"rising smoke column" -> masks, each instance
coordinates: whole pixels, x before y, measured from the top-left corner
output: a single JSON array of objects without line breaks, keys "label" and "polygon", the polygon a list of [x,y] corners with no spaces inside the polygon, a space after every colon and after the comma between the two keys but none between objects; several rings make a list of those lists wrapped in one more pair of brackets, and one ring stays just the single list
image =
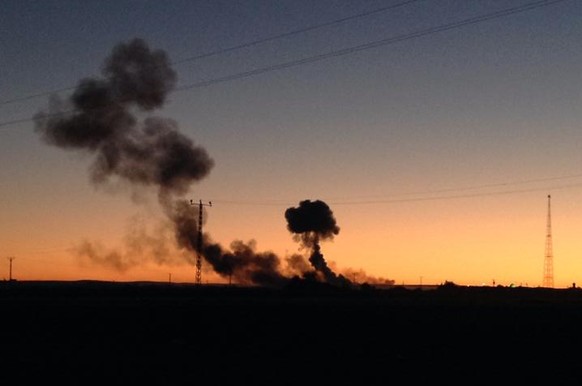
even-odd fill
[{"label": "rising smoke column", "polygon": [[[103,65],[101,77],[82,79],[68,100],[51,99],[48,112],[41,112],[35,116],[36,129],[46,143],[62,149],[80,151],[94,156],[90,170],[91,180],[97,185],[104,184],[113,179],[129,184],[133,189],[152,188],[156,190],[164,212],[171,223],[176,245],[185,252],[186,259],[191,259],[195,253],[199,226],[196,209],[182,198],[194,183],[206,177],[214,165],[206,150],[179,132],[178,124],[171,119],[149,116],[141,122],[137,113],[148,113],[163,106],[169,93],[175,87],[176,75],[165,52],[161,50],[153,50],[140,38],[115,46]],[[210,241],[209,235],[205,235],[206,247],[203,253],[216,272],[244,284],[280,285],[289,279],[289,272],[300,273],[305,277],[310,274],[300,256],[294,256],[287,261],[289,268],[282,268],[280,258],[271,252],[256,252],[255,243],[233,242],[229,251]],[[348,282],[342,275],[337,276],[327,265],[320,251],[319,241],[333,238],[339,231],[329,207],[321,201],[302,201],[299,208],[289,208],[285,214],[289,223],[288,229],[297,234],[302,243],[313,251],[309,262],[330,283]],[[129,234],[129,253],[123,254],[116,251],[107,251],[86,241],[79,246],[78,253],[93,261],[123,271],[139,264],[144,248],[150,250],[153,261],[163,265],[171,260],[163,238],[156,238],[139,231]]]},{"label": "rising smoke column", "polygon": [[311,250],[311,254],[309,260],[315,270],[321,273],[325,281],[331,284],[346,286],[352,283],[342,275],[336,275],[327,264],[321,252],[321,248],[319,244],[321,240],[333,240],[333,237],[338,234],[340,229],[337,224],[332,212],[328,205],[325,202],[318,200],[313,201],[305,200],[300,202],[298,207],[294,207],[288,208],[285,212],[285,217],[287,221],[287,227],[289,231],[296,235],[293,237],[305,247]]},{"label": "rising smoke column", "polygon": [[71,96],[68,105],[53,101],[48,112],[36,115],[36,127],[47,143],[65,149],[81,150],[93,154],[95,158],[91,168],[92,180],[98,184],[106,181],[112,177],[116,177],[133,185],[157,187],[160,197],[182,195],[187,192],[191,184],[207,176],[214,164],[205,149],[194,145],[193,141],[179,132],[177,124],[174,120],[148,116],[141,125],[135,114],[135,110],[147,112],[162,107],[168,94],[175,86],[176,76],[164,51],[151,50],[143,40],[135,39],[129,42],[117,45],[105,61],[102,71],[103,78],[90,78],[81,80]]},{"label": "rising smoke column", "polygon": [[[64,149],[81,151],[95,156],[90,169],[92,181],[97,185],[105,183],[114,178],[129,184],[132,188],[149,187],[156,189],[160,202],[173,224],[178,245],[192,227],[192,223],[182,220],[190,211],[185,200],[179,198],[187,193],[192,184],[199,181],[208,175],[214,164],[205,149],[195,145],[193,141],[179,132],[177,123],[170,119],[149,116],[141,123],[135,113],[148,112],[161,107],[176,84],[176,74],[171,67],[166,53],[161,50],[153,50],[140,38],[116,45],[102,66],[102,77],[82,79],[67,102],[52,98],[48,111],[37,114],[35,118],[37,130],[48,144]],[[89,245],[84,245],[81,252],[98,262],[114,261],[118,266],[122,266],[119,256],[109,252],[109,258],[96,255]]]},{"label": "rising smoke column", "polygon": [[[197,208],[181,198],[193,184],[208,175],[214,163],[203,148],[194,145],[193,141],[181,134],[175,121],[158,117],[149,117],[140,123],[136,112],[149,112],[163,106],[168,94],[175,86],[176,76],[164,51],[150,49],[141,38],[118,44],[103,64],[102,77],[82,79],[68,101],[51,100],[48,113],[42,112],[35,117],[37,130],[46,143],[63,149],[81,151],[95,156],[91,168],[91,180],[98,186],[114,178],[127,183],[133,188],[152,187],[157,190],[160,204],[171,225],[177,247],[184,252],[184,258],[193,260],[196,251],[199,226]],[[203,255],[217,273],[243,284],[279,285],[288,280],[283,274],[279,257],[270,252],[257,252],[254,243],[233,242],[229,251],[210,241],[210,237],[205,234],[206,246]],[[151,259],[160,264],[172,261],[162,238],[151,237],[143,232],[132,232],[125,254],[84,241],[77,249],[79,254],[99,264],[103,264],[122,272],[140,263],[141,252],[146,247],[150,251]]]},{"label": "rising smoke column", "polygon": [[[252,241],[245,243],[239,240],[231,242],[230,249],[223,248],[220,244],[213,242],[208,234],[204,234],[202,255],[217,274],[236,283],[246,285],[250,284],[270,286],[283,286],[289,279],[284,275],[280,259],[274,252],[256,252],[256,242]],[[167,215],[173,224],[177,244],[179,248],[188,251],[190,256],[194,256],[196,252],[199,226],[197,221],[198,213],[198,206],[193,206],[184,201],[177,201],[170,205],[166,206]]]}]

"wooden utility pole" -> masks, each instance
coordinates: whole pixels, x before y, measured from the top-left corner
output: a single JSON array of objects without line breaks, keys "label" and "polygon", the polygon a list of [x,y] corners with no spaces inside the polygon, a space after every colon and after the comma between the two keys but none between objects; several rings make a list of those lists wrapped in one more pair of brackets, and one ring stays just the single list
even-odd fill
[{"label": "wooden utility pole", "polygon": [[8,257],[9,263],[9,281],[13,281],[12,274],[12,264],[15,257]]}]

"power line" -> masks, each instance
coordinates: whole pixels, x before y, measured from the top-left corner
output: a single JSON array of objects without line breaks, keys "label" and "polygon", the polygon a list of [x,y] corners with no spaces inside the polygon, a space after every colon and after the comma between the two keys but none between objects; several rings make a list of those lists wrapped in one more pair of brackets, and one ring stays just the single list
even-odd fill
[{"label": "power line", "polygon": [[356,201],[332,202],[333,205],[358,205],[381,204],[416,202],[442,200],[446,200],[468,198],[474,198],[492,196],[506,195],[526,193],[553,190],[559,190],[582,187],[582,183],[574,184],[550,187],[533,188],[525,189],[519,189],[491,192],[473,193],[452,195],[428,197],[407,198],[399,199],[376,200],[360,201]]},{"label": "power line", "polygon": [[[5,127],[4,129],[9,128],[4,126],[10,126],[15,125],[21,123],[30,122],[34,120],[34,118],[21,118],[23,119],[20,119],[9,121],[2,122],[0,123],[0,127]],[[61,115],[63,113],[60,113],[57,115]]]},{"label": "power line", "polygon": [[[543,7],[565,1],[565,0],[542,0],[486,14],[417,31],[371,42],[305,58],[269,66],[194,83],[179,87],[171,92],[179,92],[197,88],[202,88],[211,86],[217,84],[251,77],[269,72],[295,67],[328,59],[347,55],[405,41],[467,26]],[[17,123],[21,123],[34,120],[34,118],[23,119],[7,122],[0,122],[0,127],[8,126]],[[64,115],[73,111],[66,111],[62,113]]]},{"label": "power line", "polygon": [[[33,117],[31,118],[25,118],[9,121],[4,122],[0,122],[0,130],[6,129],[10,127],[9,126],[21,123],[30,122],[35,120],[37,118]],[[72,110],[68,110],[54,113],[46,113],[42,114],[42,118],[50,118],[54,117],[63,116],[70,113],[72,113],[76,110],[70,109]]]},{"label": "power line", "polygon": [[409,0],[403,2],[383,7],[362,13],[350,16],[324,23],[272,36],[230,47],[187,58],[174,62],[174,64],[178,64],[197,60],[210,57],[240,49],[250,47],[267,42],[307,32],[342,23],[364,17],[370,16],[379,13],[398,8],[422,0]]},{"label": "power line", "polygon": [[[474,198],[492,196],[516,194],[553,190],[559,190],[582,187],[582,183],[576,183],[563,185],[503,190],[488,192],[463,193],[443,195],[437,193],[454,192],[458,192],[486,188],[552,181],[577,178],[582,177],[582,175],[570,175],[568,176],[554,177],[534,179],[523,181],[481,185],[470,187],[442,189],[442,190],[407,193],[391,196],[374,196],[380,198],[365,200],[358,200],[357,198],[333,199],[334,198],[327,199],[328,203],[334,205],[358,205],[381,204],[400,203],[430,201],[458,199],[465,198]],[[293,200],[227,200],[215,199],[214,201],[222,204],[241,205],[272,206],[291,205]],[[398,198],[407,195],[420,196],[422,197],[412,197]]]},{"label": "power line", "polygon": [[[577,184],[563,185],[559,186],[510,190],[490,192],[473,193],[435,196],[393,199],[384,199],[355,201],[329,201],[328,204],[345,206],[354,205],[392,204],[397,203],[406,203],[430,201],[448,200],[468,198],[475,198],[493,196],[529,193],[533,192],[553,190],[561,190],[573,188],[578,188],[582,187],[582,183]],[[242,205],[265,206],[295,205],[291,200],[281,201],[279,204],[272,201],[260,201],[220,200],[218,199],[213,201],[223,204]]]},{"label": "power line", "polygon": [[[219,55],[245,48],[249,48],[260,44],[276,40],[289,37],[308,32],[339,24],[349,21],[369,16],[408,5],[423,0],[409,0],[365,12],[345,17],[327,22],[306,27],[279,34],[266,37],[236,45],[188,57],[177,61],[171,62],[173,65],[185,63],[194,61]],[[0,101],[0,106],[28,100],[50,95],[56,93],[73,90],[77,86],[71,86],[60,88],[20,97],[16,97],[8,100]]]},{"label": "power line", "polygon": [[[455,188],[448,188],[435,190],[408,192],[396,195],[391,195],[390,198],[419,195],[434,194],[452,192],[456,192],[472,190],[492,188],[516,185],[520,185],[543,182],[555,181],[560,180],[581,178],[582,174],[574,174],[568,175],[551,177],[532,179],[519,181],[495,183],[470,186]],[[384,199],[388,197],[384,195],[372,195],[368,196],[351,197],[347,199],[354,199],[373,198]]]},{"label": "power line", "polygon": [[265,73],[321,61],[326,59],[338,57],[375,48],[405,41],[454,29],[527,11],[564,1],[565,0],[542,0],[535,2],[498,11],[483,15],[417,31],[371,42],[301,59],[234,74],[205,81],[198,82],[179,87],[175,91],[177,92],[195,88],[201,88],[210,86],[216,84],[250,77]]}]

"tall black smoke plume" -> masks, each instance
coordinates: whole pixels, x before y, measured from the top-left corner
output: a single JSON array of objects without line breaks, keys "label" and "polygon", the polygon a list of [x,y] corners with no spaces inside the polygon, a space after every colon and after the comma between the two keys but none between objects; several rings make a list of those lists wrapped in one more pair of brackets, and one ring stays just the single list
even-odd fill
[{"label": "tall black smoke plume", "polygon": [[201,180],[208,174],[213,166],[213,161],[204,149],[195,145],[192,141],[179,132],[176,121],[157,117],[148,117],[140,125],[134,111],[148,111],[162,107],[168,94],[175,86],[176,76],[165,53],[160,50],[151,50],[143,40],[136,39],[117,45],[105,62],[102,71],[103,78],[90,78],[81,80],[67,103],[53,100],[48,113],[41,113],[36,116],[36,126],[46,142],[61,148],[82,150],[95,155],[92,167],[92,180],[96,183],[107,182],[112,176],[135,185],[156,187],[161,198],[185,194],[193,182]]},{"label": "tall black smoke plume", "polygon": [[[165,53],[160,50],[153,50],[140,38],[116,46],[104,63],[101,78],[82,79],[68,101],[51,100],[48,113],[43,112],[36,115],[36,127],[46,142],[59,148],[83,151],[95,156],[90,172],[94,184],[106,183],[112,178],[129,183],[131,187],[152,187],[157,190],[159,201],[171,225],[176,244],[186,260],[193,262],[196,252],[199,225],[197,208],[181,198],[193,184],[208,175],[214,163],[205,151],[179,132],[177,123],[169,119],[150,117],[139,123],[137,112],[147,112],[163,106],[168,94],[175,86],[176,76]],[[280,285],[287,280],[279,258],[271,252],[256,253],[254,243],[233,242],[229,251],[212,242],[206,234],[204,256],[218,274],[244,284]],[[120,271],[124,271],[140,263],[141,251],[149,251],[149,260],[161,264],[168,264],[173,261],[163,235],[151,236],[142,231],[132,233],[126,239],[126,253],[106,249],[85,240],[77,249],[78,253],[96,263],[106,265]],[[299,257],[294,257],[290,270],[300,271]]]},{"label": "tall black smoke plume", "polygon": [[[193,141],[179,132],[177,123],[170,119],[151,116],[140,122],[136,113],[149,112],[163,106],[168,94],[175,86],[176,74],[170,66],[166,53],[161,50],[153,50],[140,38],[116,45],[102,66],[102,78],[89,78],[81,80],[67,102],[52,98],[48,112],[40,112],[35,118],[37,130],[46,142],[60,148],[86,152],[94,156],[91,171],[92,181],[96,184],[106,183],[112,178],[129,184],[132,188],[149,187],[156,189],[160,202],[173,224],[178,244],[182,243],[184,238],[195,237],[196,233],[189,233],[197,225],[185,220],[181,213],[189,214],[190,209],[186,201],[181,198],[193,184],[208,175],[214,164],[204,148],[195,145]],[[120,270],[136,264],[135,254],[124,255],[117,252],[100,253],[87,241],[79,249],[79,253],[96,262],[110,265]],[[140,243],[158,243],[153,261],[160,263],[165,261],[163,240],[155,240],[146,236],[132,239],[133,248]]]},{"label": "tall black smoke plume", "polygon": [[295,234],[295,239],[301,242],[304,247],[309,248],[312,252],[309,260],[315,270],[323,275],[323,279],[330,284],[348,286],[352,283],[342,275],[336,275],[327,264],[321,252],[321,248],[319,244],[320,240],[332,240],[334,236],[338,234],[340,229],[337,224],[332,212],[328,205],[324,202],[319,200],[312,201],[308,200],[300,201],[298,208],[290,207],[285,212],[285,217],[287,221],[287,227],[289,231]]},{"label": "tall black smoke plume", "polygon": [[[36,129],[47,143],[63,149],[80,151],[92,155],[91,179],[97,186],[111,181],[127,183],[131,188],[154,188],[170,226],[161,228],[152,237],[138,221],[126,237],[126,252],[122,253],[85,241],[77,247],[78,254],[94,262],[123,271],[149,260],[158,264],[176,264],[176,256],[183,261],[194,262],[199,228],[197,208],[183,198],[192,185],[208,175],[214,164],[204,148],[195,145],[193,141],[179,132],[177,123],[170,119],[149,116],[140,122],[139,115],[162,107],[176,83],[176,75],[165,52],[161,50],[153,50],[140,38],[116,45],[103,65],[101,77],[82,79],[68,100],[51,99],[48,112],[41,112],[35,116]],[[309,260],[313,270],[301,255],[288,256],[283,264],[278,256],[271,252],[257,252],[255,242],[234,241],[228,250],[213,242],[208,235],[204,235],[204,256],[216,273],[237,283],[279,286],[295,276],[306,278],[318,277],[332,284],[345,284],[350,282],[329,268],[320,251],[319,241],[333,238],[339,231],[329,207],[321,201],[301,201],[299,208],[289,208],[285,213],[291,231],[312,251]],[[167,243],[166,231],[171,231],[180,253],[175,255]]]}]

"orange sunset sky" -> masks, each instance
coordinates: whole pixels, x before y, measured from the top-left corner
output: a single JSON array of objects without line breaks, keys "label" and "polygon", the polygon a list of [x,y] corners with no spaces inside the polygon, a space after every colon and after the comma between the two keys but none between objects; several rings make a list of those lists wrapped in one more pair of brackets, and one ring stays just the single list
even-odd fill
[{"label": "orange sunset sky", "polygon": [[[466,285],[542,285],[548,197],[552,195],[552,222],[555,288],[582,282],[582,156],[580,52],[582,1],[480,0],[458,1],[268,1],[134,2],[77,2],[57,0],[42,2],[7,1],[0,18],[0,277],[8,280],[9,257],[13,257],[13,277],[19,280],[144,280],[194,282],[193,256],[177,249],[153,188],[140,188],[118,179],[98,185],[91,182],[90,170],[95,154],[48,145],[36,130],[32,116],[48,107],[50,93],[67,99],[80,79],[100,76],[102,63],[115,45],[140,36],[153,48],[166,52],[177,75],[177,84],[160,110],[135,113],[140,120],[152,114],[176,120],[180,132],[205,149],[215,163],[209,175],[192,184],[181,199],[212,201],[203,229],[225,248],[234,240],[255,241],[258,251],[274,251],[281,259],[303,251],[287,229],[284,211],[304,200],[323,200],[331,207],[340,230],[333,240],[321,242],[322,252],[333,270],[357,281],[387,279],[399,284],[440,284],[447,280]],[[75,252],[86,241],[131,257],[133,264],[122,271],[90,260]],[[128,250],[128,235],[143,234],[164,241],[172,261],[157,265],[144,246],[140,253]],[[225,282],[204,263],[203,282]]]}]

